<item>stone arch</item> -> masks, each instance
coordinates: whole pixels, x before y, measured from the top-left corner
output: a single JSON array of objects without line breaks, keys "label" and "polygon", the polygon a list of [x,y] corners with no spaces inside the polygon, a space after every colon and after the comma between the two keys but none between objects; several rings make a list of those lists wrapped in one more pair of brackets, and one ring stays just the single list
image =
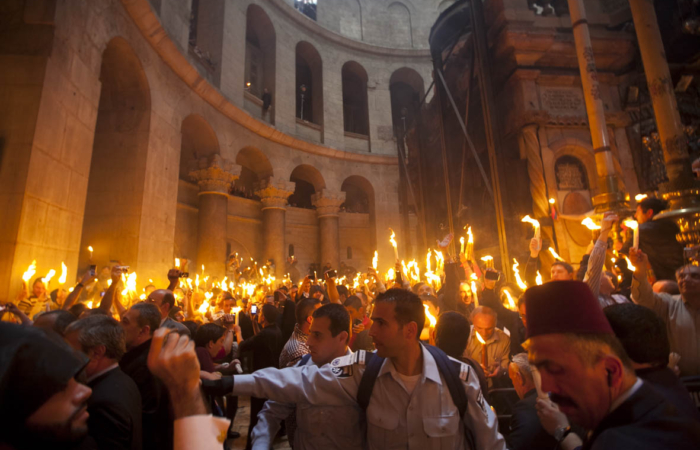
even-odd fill
[{"label": "stone arch", "polygon": [[341,75],[342,79],[342,87],[344,130],[348,132],[366,136],[369,136],[369,118],[367,88],[368,78],[367,72],[362,65],[354,61],[348,61],[342,67]]},{"label": "stone arch", "polygon": [[192,0],[190,12],[189,44],[190,54],[200,67],[204,68],[204,72],[212,75],[213,84],[220,87],[224,29],[225,5],[225,0]]},{"label": "stone arch", "polygon": [[376,218],[375,195],[375,191],[371,182],[361,175],[351,175],[346,178],[341,185],[341,191],[346,192],[345,210],[351,213],[358,203],[367,208],[362,208],[357,212],[369,214],[369,244],[372,249],[376,249]]},{"label": "stone arch", "polygon": [[83,223],[79,261],[79,267],[86,267],[90,256],[86,250],[88,245],[95,247],[93,264],[106,265],[110,260],[117,259],[134,264],[138,261],[139,233],[141,222],[143,194],[145,187],[151,112],[151,99],[149,83],[140,60],[128,42],[123,37],[116,37],[108,42],[103,52],[100,73],[101,87]]},{"label": "stone arch", "polygon": [[241,175],[235,183],[234,191],[242,194],[247,197],[252,197],[260,182],[267,180],[273,176],[273,168],[267,156],[260,150],[254,147],[243,147],[238,153],[235,162],[241,166]]},{"label": "stone arch", "polygon": [[305,208],[312,208],[313,204],[311,199],[313,195],[326,187],[325,181],[322,175],[318,169],[311,165],[303,164],[296,167],[292,172],[290,176],[290,181],[295,183],[295,189],[293,194],[289,198],[290,205]]},{"label": "stone arch", "polygon": [[343,6],[348,7],[342,11],[344,13],[343,20],[340,20],[339,27],[340,34],[358,40],[363,40],[363,22],[361,1],[357,0],[345,0]]},{"label": "stone arch", "polygon": [[202,157],[220,153],[220,148],[218,139],[214,130],[206,120],[201,116],[197,114],[190,114],[181,122],[181,141],[180,164],[179,176],[182,180],[190,181],[189,173],[193,162]]},{"label": "stone arch", "polygon": [[261,100],[265,89],[271,94],[273,108],[270,113],[270,121],[274,124],[274,118],[276,67],[276,34],[274,26],[267,13],[259,5],[250,4],[246,12],[246,41],[245,64],[245,86],[247,93]]},{"label": "stone arch", "polygon": [[392,121],[396,135],[401,137],[404,133],[404,117],[406,130],[411,127],[420,104],[420,101],[424,93],[424,81],[420,74],[412,68],[403,67],[394,71],[391,76],[389,82],[392,117]]},{"label": "stone arch", "polygon": [[[306,41],[299,41],[296,46],[296,116],[300,119],[320,125],[323,125],[323,91],[322,68],[322,59],[318,51],[313,45]],[[305,92],[301,89],[302,84],[305,88]]]},{"label": "stone arch", "polygon": [[552,152],[551,169],[552,178],[548,177],[548,182],[551,186],[556,187],[556,179],[554,175],[554,164],[559,158],[565,155],[570,155],[575,157],[582,162],[586,169],[588,180],[588,186],[591,193],[597,192],[596,170],[595,159],[592,147],[588,144],[575,138],[566,138],[553,142],[548,146]]},{"label": "stone arch", "polygon": [[388,15],[388,19],[387,24],[391,24],[391,33],[388,33],[389,41],[395,46],[400,47],[405,46],[405,43],[410,43],[409,47],[413,47],[412,24],[410,9],[403,3],[397,1],[390,4],[387,9]]}]

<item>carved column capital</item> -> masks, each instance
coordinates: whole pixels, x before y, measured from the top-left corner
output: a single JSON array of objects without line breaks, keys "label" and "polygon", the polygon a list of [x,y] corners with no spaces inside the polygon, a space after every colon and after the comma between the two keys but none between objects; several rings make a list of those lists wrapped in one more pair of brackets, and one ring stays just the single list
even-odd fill
[{"label": "carved column capital", "polygon": [[269,209],[285,209],[288,197],[294,192],[295,183],[279,178],[277,179],[273,179],[265,180],[260,183],[259,188],[255,192],[261,199],[263,206],[262,210]]},{"label": "carved column capital", "polygon": [[341,204],[345,201],[346,193],[342,191],[330,191],[326,189],[323,189],[312,196],[312,202],[316,208],[318,219],[327,216],[337,216],[340,210]]},{"label": "carved column capital", "polygon": [[217,154],[193,160],[191,172],[189,174],[191,179],[197,183],[200,189],[199,194],[219,194],[228,196],[232,184],[240,177],[241,167],[226,159]]}]

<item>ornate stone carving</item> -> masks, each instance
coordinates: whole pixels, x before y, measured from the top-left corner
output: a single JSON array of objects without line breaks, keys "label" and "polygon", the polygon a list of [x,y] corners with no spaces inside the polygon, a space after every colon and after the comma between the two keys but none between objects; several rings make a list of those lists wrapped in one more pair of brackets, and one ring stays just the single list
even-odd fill
[{"label": "ornate stone carving", "polygon": [[228,195],[232,184],[239,178],[241,171],[241,167],[222,157],[218,154],[214,154],[194,161],[192,165],[192,169],[189,174],[192,180],[196,182],[200,189],[200,194],[205,193],[216,193]]},{"label": "ornate stone carving", "polygon": [[346,196],[346,193],[342,191],[330,191],[326,189],[323,189],[312,196],[312,201],[317,211],[317,215],[319,218],[327,216],[337,216],[340,210],[340,207],[345,200]]},{"label": "ornate stone carving", "polygon": [[287,200],[290,195],[293,194],[295,186],[293,182],[292,182],[280,178],[276,179],[270,179],[262,181],[255,193],[260,197],[263,205],[263,209],[268,209],[273,208],[280,209],[284,209],[287,204]]},{"label": "ornate stone carving", "polygon": [[586,176],[581,162],[572,157],[565,156],[558,159],[555,166],[557,185],[558,190],[582,190],[587,189]]}]

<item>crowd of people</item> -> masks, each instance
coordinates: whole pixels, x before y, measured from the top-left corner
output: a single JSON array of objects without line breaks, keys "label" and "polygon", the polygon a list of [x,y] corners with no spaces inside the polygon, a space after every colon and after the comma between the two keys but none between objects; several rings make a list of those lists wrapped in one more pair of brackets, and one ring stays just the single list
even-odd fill
[{"label": "crowd of people", "polygon": [[[17,299],[2,306],[0,328],[0,363],[1,445],[7,448],[193,449],[221,448],[237,439],[238,396],[251,397],[246,447],[267,450],[283,434],[294,449],[432,448],[535,449],[700,448],[700,334],[700,267],[684,261],[683,248],[675,243],[675,228],[652,219],[665,205],[651,197],[637,207],[639,243],[619,240],[619,216],[606,212],[577,271],[568,261],[556,260],[545,283],[540,278],[542,241],[536,234],[530,242],[522,279],[510,284],[492,265],[476,259],[470,250],[449,254],[450,235],[438,247],[435,270],[424,273],[399,261],[386,277],[371,269],[361,274],[344,264],[336,270],[325,264],[320,272],[275,279],[273,262],[243,268],[237,255],[228,262],[236,280],[189,279],[180,267],[168,271],[169,286],[161,289],[149,284],[139,296],[127,286],[127,267],[109,266],[96,275],[88,270],[72,289],[48,291],[43,277],[24,285]],[[296,270],[293,257],[286,266]]]}]

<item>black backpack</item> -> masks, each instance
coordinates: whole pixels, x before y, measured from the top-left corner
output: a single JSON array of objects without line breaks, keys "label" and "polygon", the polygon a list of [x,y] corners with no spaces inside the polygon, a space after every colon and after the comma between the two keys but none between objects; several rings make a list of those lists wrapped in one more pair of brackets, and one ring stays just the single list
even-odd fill
[{"label": "black backpack", "polygon": [[[440,374],[444,378],[453,401],[459,410],[460,420],[463,420],[467,410],[468,399],[462,382],[460,378],[461,362],[452,361],[440,348],[429,345],[424,346],[431,354],[435,360]],[[357,401],[362,410],[366,413],[372,393],[376,379],[385,359],[376,355],[375,353],[366,352],[365,356],[366,366],[358,388]],[[472,431],[465,426],[465,433],[468,444],[472,449],[476,448],[474,438]]]}]

